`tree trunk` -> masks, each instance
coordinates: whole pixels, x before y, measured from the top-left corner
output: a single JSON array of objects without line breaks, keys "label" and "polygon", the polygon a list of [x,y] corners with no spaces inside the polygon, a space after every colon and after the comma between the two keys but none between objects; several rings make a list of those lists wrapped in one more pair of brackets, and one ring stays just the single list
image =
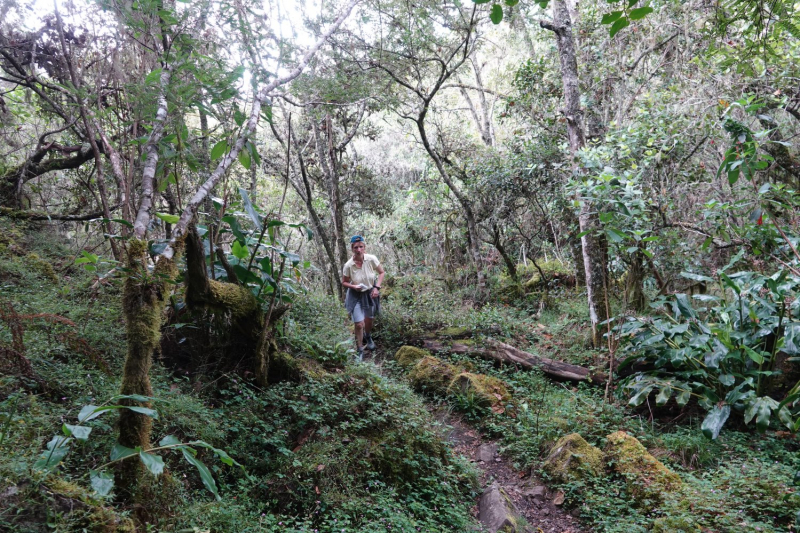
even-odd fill
[{"label": "tree trunk", "polygon": [[[585,135],[583,125],[583,111],[580,105],[580,94],[577,61],[571,19],[564,0],[552,0],[553,22],[539,21],[542,27],[554,32],[558,49],[565,101],[563,113],[565,115],[574,174],[582,174],[577,159],[577,154],[585,145]],[[597,236],[600,227],[599,218],[587,203],[583,200],[578,217],[579,227],[582,235],[581,244],[588,304],[592,330],[592,346],[597,347],[601,346],[603,332],[600,324],[607,319],[607,297],[605,289],[605,276],[606,252],[603,239]]]},{"label": "tree trunk", "polygon": [[[182,245],[176,245],[176,252],[172,259],[163,258],[157,262],[152,273],[148,272],[147,241],[132,239],[129,243],[127,251],[127,266],[129,270],[123,286],[123,313],[126,328],[127,350],[122,379],[121,394],[151,396],[153,392],[149,376],[153,354],[160,342],[163,312],[171,291],[171,285],[178,273],[176,263],[182,251]],[[124,408],[120,413],[119,426],[119,444],[129,448],[141,447],[144,451],[150,447],[152,418]],[[137,460],[124,461],[117,475],[117,487],[134,487],[142,464]],[[149,403],[122,400],[123,405],[152,407]]]},{"label": "tree trunk", "polygon": [[647,299],[643,290],[643,283],[645,275],[643,256],[643,252],[637,250],[633,255],[627,274],[625,293],[625,298],[628,306],[638,312],[644,312],[647,308]]}]

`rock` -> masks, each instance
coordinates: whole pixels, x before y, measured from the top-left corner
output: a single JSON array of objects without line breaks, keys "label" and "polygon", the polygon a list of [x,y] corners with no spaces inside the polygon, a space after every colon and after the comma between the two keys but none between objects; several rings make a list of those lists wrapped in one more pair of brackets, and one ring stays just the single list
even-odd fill
[{"label": "rock", "polygon": [[617,431],[607,437],[605,452],[606,461],[612,465],[615,471],[624,476],[627,480],[628,490],[638,503],[647,499],[659,502],[663,499],[664,493],[677,491],[683,483],[680,477],[651,455],[637,439],[623,431]]},{"label": "rock", "polygon": [[579,518],[581,514],[581,510],[580,507],[577,507],[571,511],[570,514],[572,516],[575,518]]},{"label": "rock", "polygon": [[486,443],[481,445],[478,449],[477,454],[477,461],[488,462],[486,463],[493,461],[497,452],[498,446],[496,443]]},{"label": "rock", "polygon": [[425,350],[411,346],[403,346],[395,353],[395,359],[399,365],[406,367],[410,367],[426,356],[430,356],[431,354]]},{"label": "rock", "polygon": [[518,520],[515,507],[504,490],[495,483],[486,489],[479,501],[479,518],[481,523],[489,533],[496,533],[500,531],[507,533],[521,533],[522,531],[518,525]]},{"label": "rock", "polygon": [[436,392],[442,394],[446,393],[453,379],[460,371],[457,367],[431,356],[425,356],[419,360],[409,374],[409,377],[414,388],[420,391]]},{"label": "rock", "polygon": [[511,400],[511,396],[505,383],[501,380],[495,377],[467,372],[460,372],[452,381],[448,387],[448,392],[461,394],[467,396],[472,395],[480,405],[491,408],[495,413],[499,414],[503,412],[506,406]]},{"label": "rock", "polygon": [[544,463],[544,470],[555,479],[560,482],[567,482],[577,479],[582,479],[585,475],[599,476],[603,471],[603,453],[597,448],[591,445],[576,432],[559,439],[553,447]]},{"label": "rock", "polygon": [[542,501],[546,498],[547,487],[543,485],[540,485],[525,489],[522,494],[537,501]]},{"label": "rock", "polygon": [[556,494],[553,499],[553,504],[557,506],[559,506],[563,505],[565,498],[565,494],[563,491],[559,490]]}]

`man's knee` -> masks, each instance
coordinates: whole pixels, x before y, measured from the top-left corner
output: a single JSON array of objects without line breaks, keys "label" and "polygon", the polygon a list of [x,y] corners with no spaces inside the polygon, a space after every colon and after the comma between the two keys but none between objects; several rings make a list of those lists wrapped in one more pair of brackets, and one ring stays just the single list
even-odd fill
[{"label": "man's knee", "polygon": [[365,322],[363,321],[359,321],[361,322],[355,322],[354,325],[356,329],[363,329],[365,326]]}]

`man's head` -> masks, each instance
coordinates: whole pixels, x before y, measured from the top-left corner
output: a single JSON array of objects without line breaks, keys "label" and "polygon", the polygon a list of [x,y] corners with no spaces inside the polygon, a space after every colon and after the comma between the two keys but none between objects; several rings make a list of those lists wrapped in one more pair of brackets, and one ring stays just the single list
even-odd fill
[{"label": "man's head", "polygon": [[363,237],[359,235],[353,235],[350,240],[351,250],[355,252],[358,248],[365,249],[365,242]]}]

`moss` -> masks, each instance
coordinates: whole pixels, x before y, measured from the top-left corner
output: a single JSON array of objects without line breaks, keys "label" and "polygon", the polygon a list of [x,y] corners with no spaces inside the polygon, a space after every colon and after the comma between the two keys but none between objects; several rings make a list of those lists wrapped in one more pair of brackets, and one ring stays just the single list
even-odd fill
[{"label": "moss", "polygon": [[318,361],[307,359],[295,359],[299,373],[305,377],[317,381],[322,381],[330,375]]},{"label": "moss", "polygon": [[442,361],[432,356],[426,356],[419,360],[410,373],[409,376],[413,386],[418,390],[428,390],[443,394],[446,393],[448,388],[456,375],[460,373],[458,367]]},{"label": "moss", "polygon": [[652,523],[651,531],[655,533],[695,533],[701,531],[701,529],[691,521],[685,518],[664,517],[656,520]]},{"label": "moss", "polygon": [[485,407],[490,407],[496,412],[502,412],[505,405],[511,401],[511,396],[504,382],[497,378],[480,374],[466,372],[462,372],[453,379],[448,388],[451,393],[456,392],[464,394],[471,393],[475,395]]},{"label": "moss", "polygon": [[[81,529],[95,533],[135,533],[136,529],[132,520],[120,516],[112,509],[103,505],[101,501],[96,498],[82,487],[61,478],[54,478],[48,482],[48,489],[59,497],[81,503],[88,511],[82,521],[86,520]],[[72,503],[69,508],[81,506]]]},{"label": "moss", "polygon": [[209,280],[209,286],[211,294],[209,301],[212,305],[221,307],[230,312],[233,319],[239,319],[253,314],[257,309],[259,304],[255,297],[250,290],[243,286],[213,280]]},{"label": "moss", "polygon": [[403,367],[409,367],[417,363],[418,361],[427,356],[431,356],[430,352],[422,349],[410,346],[403,346],[395,353],[395,360]]},{"label": "moss", "polygon": [[544,470],[552,477],[560,482],[566,483],[572,480],[580,479],[587,475],[600,476],[604,469],[602,451],[590,444],[578,433],[573,433],[560,438],[553,447],[544,463]]},{"label": "moss", "polygon": [[25,260],[32,269],[54,282],[58,283],[60,281],[51,264],[43,259],[36,253],[29,253],[25,258]]},{"label": "moss", "polygon": [[268,379],[270,383],[274,383],[284,381],[299,381],[301,374],[300,363],[290,354],[278,351],[274,353],[269,364]]},{"label": "moss", "polygon": [[614,470],[626,477],[629,491],[638,502],[646,499],[661,501],[665,492],[672,492],[680,488],[682,484],[680,477],[651,455],[637,439],[622,431],[617,431],[607,437],[607,443],[605,449],[605,456],[607,461],[613,464]]},{"label": "moss", "polygon": [[439,336],[454,338],[467,337],[471,335],[470,331],[465,328],[461,327],[449,327],[441,330],[438,333]]}]

